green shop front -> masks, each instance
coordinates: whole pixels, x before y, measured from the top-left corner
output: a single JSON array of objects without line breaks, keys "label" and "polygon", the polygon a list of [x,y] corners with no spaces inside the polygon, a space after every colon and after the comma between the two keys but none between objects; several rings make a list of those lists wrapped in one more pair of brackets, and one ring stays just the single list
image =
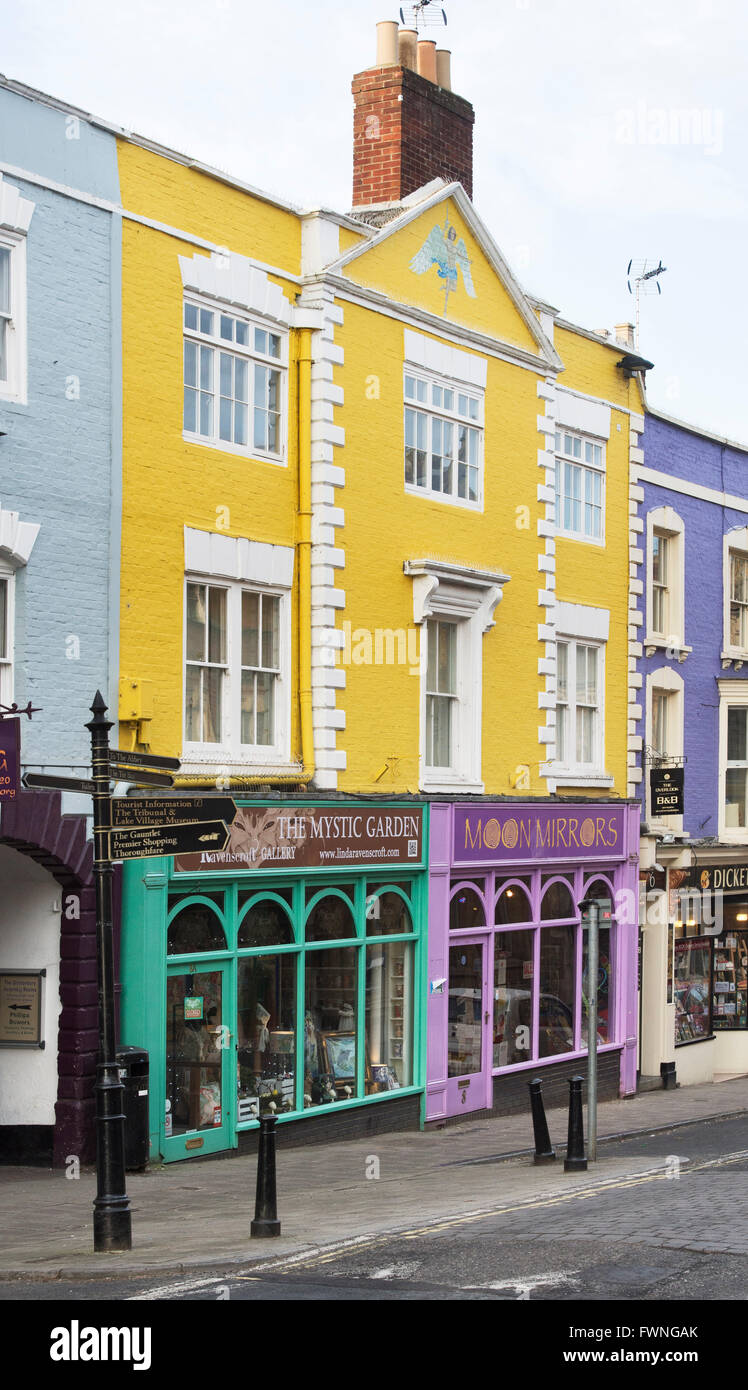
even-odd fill
[{"label": "green shop front", "polygon": [[304,803],[238,801],[227,848],[124,862],[121,949],[121,1042],[147,1049],[150,1068],[150,1154],[168,1161],[256,1146],[260,1115],[277,1114],[284,1142],[303,1143],[419,1127],[424,1093],[423,1009],[425,956],[427,809],[418,803]]}]

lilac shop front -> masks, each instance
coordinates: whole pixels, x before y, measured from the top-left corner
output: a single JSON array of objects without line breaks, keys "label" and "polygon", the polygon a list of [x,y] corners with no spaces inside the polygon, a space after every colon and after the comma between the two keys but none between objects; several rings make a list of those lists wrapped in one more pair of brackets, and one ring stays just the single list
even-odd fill
[{"label": "lilac shop front", "polygon": [[599,1094],[602,1098],[631,1094],[636,1088],[638,850],[640,812],[637,803],[596,801],[574,804],[557,802],[437,803],[431,809],[428,952],[427,1067],[426,1121],[435,1123],[477,1112],[511,1113],[528,1107],[527,1081],[540,1074],[547,1105],[565,1103],[569,1077],[587,1072],[587,928],[582,925],[578,905],[585,896],[604,900],[608,906],[600,918],[598,1013]]}]

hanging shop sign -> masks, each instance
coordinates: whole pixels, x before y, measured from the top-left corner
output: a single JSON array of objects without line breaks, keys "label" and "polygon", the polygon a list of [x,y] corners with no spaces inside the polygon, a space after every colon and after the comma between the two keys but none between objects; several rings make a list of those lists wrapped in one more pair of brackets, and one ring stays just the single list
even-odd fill
[{"label": "hanging shop sign", "polygon": [[42,996],[42,980],[46,972],[42,970],[0,970],[0,1046],[44,1048],[41,1034],[42,1018],[41,1004]]},{"label": "hanging shop sign", "polygon": [[652,815],[682,815],[684,811],[684,767],[651,767],[650,774],[650,794]]},{"label": "hanging shop sign", "polygon": [[15,798],[19,785],[20,761],[20,720],[16,718],[0,719],[0,801]]},{"label": "hanging shop sign", "polygon": [[598,858],[623,855],[625,814],[624,807],[603,806],[599,811],[592,807],[566,809],[547,806],[536,807],[464,806],[457,804],[454,809],[454,861],[459,862],[510,862],[561,859]]},{"label": "hanging shop sign", "polygon": [[400,864],[413,866],[421,862],[423,851],[423,809],[415,806],[372,807],[368,806],[291,806],[285,804],[275,807],[239,807],[229,827],[229,842],[225,848],[196,847],[197,852],[176,854],[174,868],[178,872],[326,867],[353,867],[357,864],[375,863],[390,867]]}]

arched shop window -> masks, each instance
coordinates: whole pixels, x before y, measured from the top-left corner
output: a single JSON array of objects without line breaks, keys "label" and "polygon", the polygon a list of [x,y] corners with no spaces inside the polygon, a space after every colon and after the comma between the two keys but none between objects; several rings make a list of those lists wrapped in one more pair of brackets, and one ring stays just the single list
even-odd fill
[{"label": "arched shop window", "polygon": [[306,942],[339,940],[356,936],[355,921],[350,904],[335,894],[328,894],[317,901],[311,910],[306,925]]},{"label": "arched shop window", "polygon": [[[584,892],[585,898],[594,898],[600,902],[601,912],[598,922],[598,1009],[597,1038],[600,1045],[610,1041],[612,1034],[612,1023],[611,1012],[613,1005],[612,972],[612,960],[613,890],[605,879],[599,878],[586,882]],[[589,931],[583,927],[582,1033],[582,1046],[587,1047],[589,1033],[588,1024],[589,1009],[588,992],[589,987],[588,958]]]},{"label": "arched shop window", "polygon": [[497,925],[505,925],[532,921],[532,912],[530,898],[523,887],[515,883],[505,886],[497,897],[495,919]]},{"label": "arched shop window", "polygon": [[566,880],[556,879],[549,883],[544,889],[541,904],[541,920],[546,921],[578,917],[578,911],[572,895],[571,888]]},{"label": "arched shop window", "polygon": [[293,944],[292,924],[283,906],[272,898],[266,898],[257,901],[248,909],[239,926],[238,947],[258,947]]},{"label": "arched shop window", "polygon": [[366,918],[366,926],[367,936],[393,935],[411,932],[413,929],[409,907],[400,894],[392,891],[386,891],[367,897]]},{"label": "arched shop window", "polygon": [[482,899],[474,889],[466,884],[462,884],[457,887],[452,896],[450,903],[450,930],[464,930],[474,928],[481,928],[485,926],[485,911]]},{"label": "arched shop window", "polygon": [[613,903],[613,890],[609,882],[602,878],[596,878],[585,883],[584,892],[584,897],[597,899],[608,910],[612,913]]},{"label": "arched shop window", "polygon": [[201,954],[226,950],[227,946],[224,929],[212,907],[204,903],[192,902],[178,911],[169,924],[168,931],[168,955],[193,954]]}]

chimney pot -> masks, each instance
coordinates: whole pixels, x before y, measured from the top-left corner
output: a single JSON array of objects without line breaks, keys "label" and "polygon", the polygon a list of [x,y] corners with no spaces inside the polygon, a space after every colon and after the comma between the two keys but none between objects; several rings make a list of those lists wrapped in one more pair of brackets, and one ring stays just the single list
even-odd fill
[{"label": "chimney pot", "polygon": [[398,37],[399,27],[397,21],[384,21],[377,23],[377,56],[376,60],[377,66],[398,66]]},{"label": "chimney pot", "polygon": [[437,79],[436,45],[434,41],[424,40],[419,40],[417,46],[418,74],[436,85]]},{"label": "chimney pot", "polygon": [[400,65],[413,71],[417,71],[417,59],[418,39],[417,30],[399,29],[399,59]]},{"label": "chimney pot", "polygon": [[437,84],[445,90],[451,91],[451,50],[436,49]]}]

